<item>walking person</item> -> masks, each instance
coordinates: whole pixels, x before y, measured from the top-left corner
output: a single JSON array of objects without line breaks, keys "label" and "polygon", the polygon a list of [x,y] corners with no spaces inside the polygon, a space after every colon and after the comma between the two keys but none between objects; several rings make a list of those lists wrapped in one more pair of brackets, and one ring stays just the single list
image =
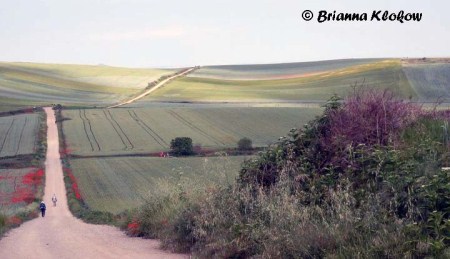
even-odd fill
[{"label": "walking person", "polygon": [[40,204],[40,208],[42,217],[45,217],[46,206],[43,200]]},{"label": "walking person", "polygon": [[57,199],[55,193],[52,198],[53,206],[56,207],[56,205]]}]

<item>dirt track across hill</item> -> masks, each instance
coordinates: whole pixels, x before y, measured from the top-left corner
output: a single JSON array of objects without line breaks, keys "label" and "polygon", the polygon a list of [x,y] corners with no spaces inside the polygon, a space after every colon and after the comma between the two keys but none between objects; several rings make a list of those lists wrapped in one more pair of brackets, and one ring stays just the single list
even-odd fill
[{"label": "dirt track across hill", "polygon": [[128,100],[122,102],[118,104],[107,107],[108,108],[113,108],[129,104],[138,100],[142,98],[161,87],[170,81],[174,79],[185,75],[191,72],[197,68],[195,67],[187,69],[184,72],[174,75],[168,78],[163,80],[153,87],[149,89],[137,96]]},{"label": "dirt track across hill", "polygon": [[[174,254],[159,250],[159,241],[128,237],[117,228],[111,226],[87,224],[76,218],[70,213],[67,203],[65,186],[63,180],[63,175],[59,152],[59,144],[58,133],[53,110],[49,108],[45,108],[48,129],[47,136],[48,147],[46,161],[46,177],[44,201],[47,205],[47,212],[45,217],[32,220],[9,232],[0,242],[0,258],[4,259],[29,258],[93,258],[97,259],[104,258],[188,258],[188,255]],[[51,198],[54,192],[59,199],[56,207],[51,206]]]}]

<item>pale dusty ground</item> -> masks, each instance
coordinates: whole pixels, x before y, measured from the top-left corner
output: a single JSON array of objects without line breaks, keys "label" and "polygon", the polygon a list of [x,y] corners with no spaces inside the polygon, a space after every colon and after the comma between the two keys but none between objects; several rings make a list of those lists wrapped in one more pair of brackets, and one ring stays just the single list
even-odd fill
[{"label": "pale dusty ground", "polygon": [[[4,259],[15,258],[93,258],[97,259],[106,258],[187,258],[190,256],[178,254],[171,254],[158,248],[160,243],[155,240],[148,240],[128,237],[118,229],[110,226],[86,224],[72,216],[68,208],[62,170],[59,153],[58,134],[53,110],[46,107],[48,129],[47,138],[48,147],[46,161],[46,180],[44,200],[47,206],[47,212],[45,217],[32,220],[9,232],[0,242],[0,258]],[[54,192],[58,198],[57,206],[53,207],[51,199]]]}]

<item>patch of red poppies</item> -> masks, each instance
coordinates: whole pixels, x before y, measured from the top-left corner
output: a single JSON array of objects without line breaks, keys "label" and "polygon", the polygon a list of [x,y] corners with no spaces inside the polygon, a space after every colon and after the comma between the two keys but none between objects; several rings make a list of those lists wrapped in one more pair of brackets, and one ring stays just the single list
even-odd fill
[{"label": "patch of red poppies", "polygon": [[38,169],[25,174],[22,178],[22,185],[18,186],[13,193],[11,200],[12,203],[19,203],[24,202],[28,204],[32,203],[35,199],[35,192],[37,191],[37,187],[43,183],[44,169]]},{"label": "patch of red poppies", "polygon": [[28,185],[38,185],[42,184],[42,179],[44,175],[44,171],[43,169],[39,169],[35,172],[31,172],[23,176],[22,181],[23,184]]},{"label": "patch of red poppies", "polygon": [[82,198],[77,182],[77,181],[70,168],[63,168],[64,171],[71,181],[72,185],[72,189],[75,195],[76,199],[81,200]]},{"label": "patch of red poppies", "polygon": [[139,233],[140,224],[135,220],[132,221],[132,222],[127,225],[127,231],[130,235],[137,236]]}]

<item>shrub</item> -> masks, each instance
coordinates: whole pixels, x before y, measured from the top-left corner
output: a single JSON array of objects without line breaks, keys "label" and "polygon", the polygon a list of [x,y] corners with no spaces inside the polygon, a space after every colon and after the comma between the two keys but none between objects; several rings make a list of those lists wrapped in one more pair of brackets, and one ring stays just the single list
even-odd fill
[{"label": "shrub", "polygon": [[178,137],[176,138],[171,140],[171,151],[174,155],[178,155],[185,156],[191,155],[195,152],[193,152],[193,148],[192,139],[188,137]]},{"label": "shrub", "polygon": [[250,139],[246,137],[242,138],[237,142],[238,150],[244,151],[247,150],[251,150],[252,148],[252,143],[251,139]]}]

